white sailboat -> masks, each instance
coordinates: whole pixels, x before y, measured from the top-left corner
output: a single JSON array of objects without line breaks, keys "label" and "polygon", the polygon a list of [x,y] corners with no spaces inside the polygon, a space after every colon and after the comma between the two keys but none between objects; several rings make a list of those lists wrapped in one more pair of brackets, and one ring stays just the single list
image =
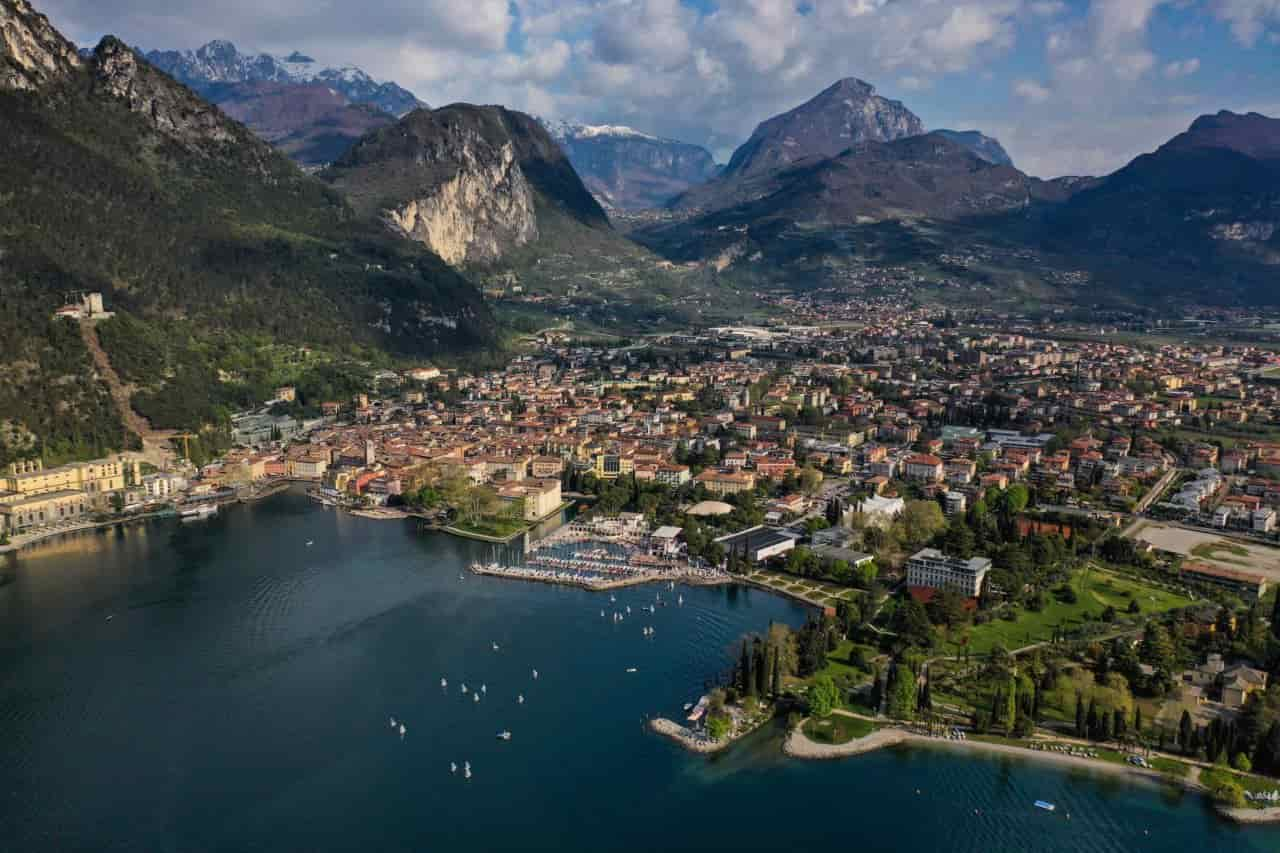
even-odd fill
[{"label": "white sailboat", "polygon": [[456,762],[450,762],[450,770],[451,774],[456,774],[458,768]]},{"label": "white sailboat", "polygon": [[440,685],[443,690],[448,687],[448,683],[446,678],[442,677],[440,681]]},{"label": "white sailboat", "polygon": [[403,739],[406,734],[407,730],[404,724],[399,724],[399,736]]},{"label": "white sailboat", "polygon": [[537,680],[539,676],[538,677],[538,672],[536,668],[532,670],[532,679]]},{"label": "white sailboat", "polygon": [[523,704],[525,700],[523,696],[523,694],[519,694],[517,698],[518,705],[519,704]]},{"label": "white sailboat", "polygon": [[397,722],[395,718],[391,716],[390,721],[390,727],[394,730],[397,726]]},{"label": "white sailboat", "polygon": [[470,779],[472,775],[471,767],[469,762],[464,762],[464,778]]},{"label": "white sailboat", "polygon": [[461,692],[465,695],[468,691],[467,685],[464,683],[462,683],[461,688]]}]

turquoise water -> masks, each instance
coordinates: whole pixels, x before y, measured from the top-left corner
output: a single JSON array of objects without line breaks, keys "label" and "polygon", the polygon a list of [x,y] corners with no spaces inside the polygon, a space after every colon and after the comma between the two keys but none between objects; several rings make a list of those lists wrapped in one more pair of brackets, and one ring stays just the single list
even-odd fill
[{"label": "turquoise water", "polygon": [[[780,756],[777,731],[762,732],[715,760],[692,756],[643,729],[645,716],[675,713],[730,663],[742,633],[763,630],[771,620],[804,621],[799,606],[754,589],[682,589],[686,605],[640,614],[658,590],[649,586],[616,594],[634,615],[618,626],[600,616],[609,596],[464,574],[466,562],[486,547],[415,531],[410,524],[365,520],[328,512],[291,493],[199,523],[169,521],[66,537],[0,562],[0,850],[605,850],[806,849],[1014,851],[1280,850],[1280,831],[1232,826],[1215,818],[1198,798],[1131,781],[1012,759],[960,755],[941,749],[894,750],[837,762],[797,762]],[[471,781],[449,773],[449,762],[472,762]],[[461,682],[488,690],[480,704],[459,692]],[[1035,798],[1058,802],[1059,815],[1033,809]],[[403,740],[388,726],[391,715],[408,727]],[[646,623],[658,629],[650,641],[640,635]]]}]

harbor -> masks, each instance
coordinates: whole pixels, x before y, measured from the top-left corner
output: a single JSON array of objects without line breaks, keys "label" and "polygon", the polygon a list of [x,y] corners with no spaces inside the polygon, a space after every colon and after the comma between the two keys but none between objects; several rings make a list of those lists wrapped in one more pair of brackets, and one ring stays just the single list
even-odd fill
[{"label": "harbor", "polygon": [[492,560],[471,562],[470,569],[474,574],[543,583],[574,586],[594,591],[604,591],[652,583],[711,585],[733,582],[732,576],[719,569],[688,558],[677,538],[666,528],[651,529],[642,516],[624,513],[619,516],[572,521],[529,546],[506,564],[495,554]]}]

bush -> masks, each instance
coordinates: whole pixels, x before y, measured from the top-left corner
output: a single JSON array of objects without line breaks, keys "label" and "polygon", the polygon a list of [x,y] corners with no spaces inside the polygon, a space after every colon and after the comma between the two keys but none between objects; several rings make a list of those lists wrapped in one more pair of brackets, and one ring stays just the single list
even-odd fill
[{"label": "bush", "polygon": [[707,731],[712,740],[718,741],[722,740],[728,735],[731,725],[728,715],[717,715],[708,718],[706,725]]},{"label": "bush", "polygon": [[1235,769],[1242,772],[1251,772],[1252,768],[1252,763],[1245,752],[1240,752],[1232,759],[1231,766]]}]

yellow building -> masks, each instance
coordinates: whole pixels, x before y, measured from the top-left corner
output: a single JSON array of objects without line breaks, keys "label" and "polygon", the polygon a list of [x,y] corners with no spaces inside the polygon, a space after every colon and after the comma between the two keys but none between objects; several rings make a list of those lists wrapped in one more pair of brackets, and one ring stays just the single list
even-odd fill
[{"label": "yellow building", "polygon": [[10,463],[7,477],[0,482],[5,490],[27,497],[67,491],[83,492],[95,496],[122,490],[127,485],[141,482],[139,463],[122,456],[116,458],[73,463],[46,469],[40,459]]},{"label": "yellow building", "polygon": [[634,459],[633,455],[604,452],[596,454],[593,463],[593,473],[597,479],[613,480],[622,477],[630,476],[634,471]]},{"label": "yellow building", "polygon": [[89,495],[83,491],[63,490],[22,497],[11,491],[0,497],[0,531],[16,533],[53,524],[79,520],[90,514],[92,507]]}]

